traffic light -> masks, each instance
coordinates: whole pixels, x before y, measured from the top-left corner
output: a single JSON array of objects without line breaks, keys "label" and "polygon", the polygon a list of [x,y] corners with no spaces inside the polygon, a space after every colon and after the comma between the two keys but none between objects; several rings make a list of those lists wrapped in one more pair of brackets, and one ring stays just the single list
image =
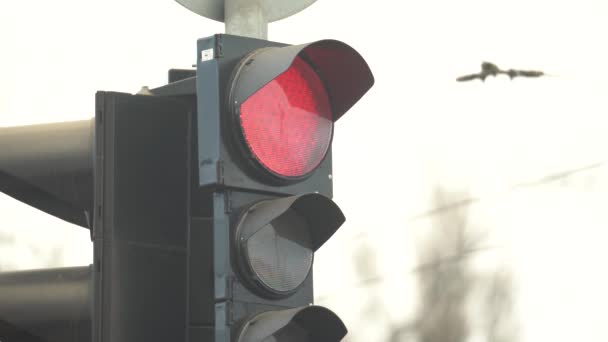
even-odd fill
[{"label": "traffic light", "polygon": [[[335,123],[373,85],[373,77],[365,61],[354,49],[339,41],[327,40],[292,46],[257,39],[226,35],[218,35],[198,41],[197,78],[199,184],[203,192],[213,194],[208,199],[213,211],[204,230],[212,233],[208,236],[190,239],[190,257],[191,289],[202,287],[206,277],[197,270],[213,269],[214,285],[206,298],[214,298],[214,311],[204,311],[205,300],[191,302],[191,323],[213,326],[215,341],[308,341],[339,341],[346,333],[345,327],[337,316],[327,309],[313,306],[312,266],[315,251],[323,245],[344,222],[344,215],[332,200],[332,172],[331,143]],[[202,266],[211,259],[200,257],[196,250],[207,251],[204,241],[213,238],[213,265]]]},{"label": "traffic light", "polygon": [[[0,129],[0,190],[28,204],[73,223],[89,228],[94,245],[94,263],[79,284],[88,284],[92,342],[185,341],[242,342],[265,341],[341,341],[347,329],[335,313],[313,304],[313,255],[340,227],[345,219],[339,207],[332,201],[332,142],[335,123],[373,86],[373,75],[363,58],[353,49],[340,41],[326,40],[300,45],[289,45],[263,40],[220,34],[198,41],[196,70],[171,70],[168,84],[138,95],[109,92],[97,93],[94,121]],[[13,342],[9,338],[21,329],[49,341],[62,340],[56,334],[36,326],[41,320],[19,327],[25,320],[13,319],[0,302],[0,318],[13,328],[12,335],[0,331],[1,342]],[[0,286],[27,286],[28,277],[15,277],[16,281],[4,282],[0,273]],[[44,270],[32,274],[63,274],[61,270]],[[80,302],[66,294],[64,301]],[[54,312],[45,307],[50,322]],[[35,302],[27,310],[38,310]]]}]

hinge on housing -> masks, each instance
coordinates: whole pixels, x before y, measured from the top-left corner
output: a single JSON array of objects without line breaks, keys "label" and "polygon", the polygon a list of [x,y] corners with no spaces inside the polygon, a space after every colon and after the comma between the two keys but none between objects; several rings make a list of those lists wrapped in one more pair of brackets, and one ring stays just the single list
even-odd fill
[{"label": "hinge on housing", "polygon": [[233,276],[227,276],[226,279],[226,288],[225,299],[229,304],[230,302],[230,298],[234,297],[233,296],[235,283],[235,280]]},{"label": "hinge on housing", "polygon": [[220,320],[220,325],[230,326],[234,324],[234,318],[235,316],[234,311],[234,307],[233,302],[229,300],[224,302],[216,304],[216,316],[219,312],[220,315],[215,318]]},{"label": "hinge on housing", "polygon": [[234,305],[232,301],[227,301],[226,310],[226,321],[228,325],[233,325],[234,323],[235,317],[234,310]]},{"label": "hinge on housing", "polygon": [[226,214],[230,214],[232,211],[232,193],[230,190],[226,190],[224,194],[225,203],[224,204],[224,211]]},{"label": "hinge on housing", "polygon": [[217,176],[219,184],[224,184],[224,167],[223,160],[222,162],[221,160],[216,163],[216,168]]}]

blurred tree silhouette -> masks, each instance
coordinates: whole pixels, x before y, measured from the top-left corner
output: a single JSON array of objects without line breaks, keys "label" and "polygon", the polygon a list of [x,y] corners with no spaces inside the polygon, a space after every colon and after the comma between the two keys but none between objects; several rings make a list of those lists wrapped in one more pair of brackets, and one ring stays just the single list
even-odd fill
[{"label": "blurred tree silhouette", "polygon": [[[492,249],[483,245],[487,238],[486,233],[472,225],[469,207],[475,200],[467,200],[467,194],[462,192],[451,192],[441,187],[436,187],[433,196],[433,209],[426,217],[430,217],[432,223],[425,240],[417,249],[418,266],[413,270],[418,289],[419,302],[414,318],[406,322],[393,322],[383,305],[387,301],[382,298],[385,294],[370,290],[364,306],[362,321],[383,320],[388,329],[387,342],[415,341],[420,342],[465,342],[473,335],[473,322],[482,321],[481,332],[476,331],[476,336],[482,335],[487,342],[517,342],[517,329],[514,310],[513,279],[507,268],[498,269],[489,275],[476,272],[471,268],[471,259],[480,253]],[[356,271],[362,283],[372,289],[372,285],[382,280],[383,276],[377,274],[377,265],[374,254],[374,246],[363,242],[355,252]],[[484,317],[471,317],[471,312],[475,312]]]},{"label": "blurred tree silhouette", "polygon": [[418,285],[420,302],[414,322],[406,328],[398,327],[392,331],[391,342],[403,341],[408,335],[421,342],[465,342],[469,334],[469,326],[467,316],[467,302],[470,293],[476,285],[476,276],[468,269],[468,257],[477,251],[481,237],[470,232],[468,211],[461,206],[453,207],[452,205],[463,198],[462,194],[455,194],[436,187],[433,196],[433,205],[435,209],[432,214],[432,229],[428,233],[427,241],[421,245],[418,251],[418,267],[414,270]]},{"label": "blurred tree silhouette", "polygon": [[518,340],[518,329],[517,322],[515,318],[514,305],[515,304],[513,278],[511,272],[503,269],[504,270],[497,270],[491,277],[485,295],[483,303],[483,314],[486,319],[485,325],[486,339],[489,342],[512,342]]}]

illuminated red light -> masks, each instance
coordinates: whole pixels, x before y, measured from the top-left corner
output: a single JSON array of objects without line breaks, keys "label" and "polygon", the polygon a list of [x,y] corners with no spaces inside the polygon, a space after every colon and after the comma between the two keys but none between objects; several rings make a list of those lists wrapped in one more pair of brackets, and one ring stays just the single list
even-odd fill
[{"label": "illuminated red light", "polygon": [[283,177],[301,177],[313,171],[323,160],[330,146],[333,127],[333,117],[327,92],[320,78],[310,65],[299,57],[296,57],[289,69],[252,94],[240,107],[240,120],[245,141],[257,161],[270,171]]}]

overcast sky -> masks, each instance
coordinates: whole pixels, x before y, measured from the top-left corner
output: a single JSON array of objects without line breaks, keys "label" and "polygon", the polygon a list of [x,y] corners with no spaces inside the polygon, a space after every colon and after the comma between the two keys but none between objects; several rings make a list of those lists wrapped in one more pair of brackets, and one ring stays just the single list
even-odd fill
[{"label": "overcast sky", "polygon": [[[396,263],[395,250],[405,250],[415,242],[394,237],[409,231],[408,219],[428,209],[430,189],[437,183],[468,190],[472,196],[499,198],[510,186],[608,159],[605,119],[608,108],[605,83],[608,75],[606,40],[608,5],[601,1],[512,0],[508,1],[468,0],[376,1],[321,0],[299,14],[269,26],[269,39],[294,44],[329,38],[341,40],[358,49],[373,70],[377,84],[337,125],[334,140],[335,201],[343,208],[349,223],[318,253],[316,273],[326,275],[350,261],[347,249],[362,236],[372,242],[387,275]],[[144,85],[152,87],[163,85],[169,68],[189,67],[196,59],[196,39],[223,32],[223,24],[199,17],[170,0],[36,0],[0,2],[0,126],[7,126],[92,118],[96,90],[109,90],[135,93]],[[500,204],[486,210],[520,275],[525,341],[603,340],[608,334],[601,328],[604,315],[599,310],[608,306],[602,260],[608,257],[599,244],[607,240],[603,190],[562,193],[549,189],[509,197]],[[92,249],[86,232],[0,195],[0,232],[17,232],[14,244],[2,247],[0,264],[29,268],[45,266],[43,259],[58,249],[65,252],[57,258],[62,265],[90,264]],[[504,68],[537,69],[556,76],[539,79],[490,79],[486,82],[456,83],[456,76],[479,71],[481,61],[491,61]],[[328,277],[317,276],[317,294],[334,293],[349,286]],[[414,261],[405,251],[399,265]],[[348,316],[347,309],[337,304],[338,313]]]}]

